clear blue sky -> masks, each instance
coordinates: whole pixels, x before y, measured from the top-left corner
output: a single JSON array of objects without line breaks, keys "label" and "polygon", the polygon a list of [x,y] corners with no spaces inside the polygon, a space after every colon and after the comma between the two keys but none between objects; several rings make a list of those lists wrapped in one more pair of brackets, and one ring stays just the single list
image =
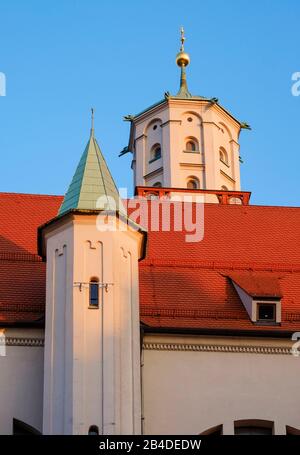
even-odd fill
[{"label": "clear blue sky", "polygon": [[52,0],[2,0],[0,7],[0,72],[5,72],[7,79],[7,97],[0,97],[0,191],[64,194],[88,139],[90,124],[90,107],[94,105],[96,112],[96,136],[118,185],[132,187],[132,178],[129,157],[118,158],[118,153],[128,142],[129,125],[121,120],[123,115],[136,113],[160,99],[165,91],[177,92],[179,80],[179,71],[175,64],[175,56],[178,50],[179,26],[184,25],[187,37],[186,48],[192,59],[188,72],[189,89],[193,93],[209,97],[214,96],[240,120],[248,122],[253,129],[241,133],[242,177],[242,188],[253,192],[252,203],[271,205],[300,205],[299,177],[300,159],[300,97],[291,96],[291,74],[300,70],[299,34],[300,0],[243,1],[164,0],[113,0]]}]

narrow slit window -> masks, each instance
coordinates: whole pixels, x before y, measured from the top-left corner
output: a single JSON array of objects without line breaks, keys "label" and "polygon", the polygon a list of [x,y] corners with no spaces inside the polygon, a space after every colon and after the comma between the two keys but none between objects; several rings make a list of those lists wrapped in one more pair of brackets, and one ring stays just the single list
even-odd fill
[{"label": "narrow slit window", "polygon": [[98,308],[99,306],[99,284],[98,280],[93,279],[90,283],[90,288],[89,303],[89,307],[92,308]]}]

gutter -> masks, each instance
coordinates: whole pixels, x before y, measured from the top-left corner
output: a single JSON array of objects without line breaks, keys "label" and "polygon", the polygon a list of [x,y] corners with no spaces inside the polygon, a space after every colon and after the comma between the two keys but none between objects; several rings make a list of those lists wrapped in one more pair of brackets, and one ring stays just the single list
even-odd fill
[{"label": "gutter", "polygon": [[247,330],[225,329],[211,329],[199,328],[201,329],[193,328],[157,327],[152,327],[143,325],[143,332],[149,334],[165,334],[188,335],[203,335],[220,336],[224,336],[233,337],[231,336],[246,337],[281,338],[290,339],[295,332],[294,331],[264,330]]},{"label": "gutter", "polygon": [[0,321],[0,328],[44,328],[45,326],[45,320],[43,319],[44,320],[34,321],[30,321],[32,322],[26,321],[22,321],[8,322]]}]

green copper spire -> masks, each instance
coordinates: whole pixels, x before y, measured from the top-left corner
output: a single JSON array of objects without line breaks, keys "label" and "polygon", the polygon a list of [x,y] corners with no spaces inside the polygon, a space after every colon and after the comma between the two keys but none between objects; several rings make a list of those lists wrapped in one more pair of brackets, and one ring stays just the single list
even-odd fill
[{"label": "green copper spire", "polygon": [[118,191],[99,146],[94,136],[94,111],[92,108],[92,121],[90,137],[72,180],[59,211],[59,216],[73,209],[92,210],[106,210],[117,211],[126,216],[126,211],[120,198]]}]

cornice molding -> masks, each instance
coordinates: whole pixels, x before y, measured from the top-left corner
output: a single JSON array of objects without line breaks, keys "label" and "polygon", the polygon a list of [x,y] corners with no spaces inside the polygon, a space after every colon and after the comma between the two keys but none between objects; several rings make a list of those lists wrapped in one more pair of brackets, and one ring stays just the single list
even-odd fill
[{"label": "cornice molding", "polygon": [[[162,173],[163,172],[163,168],[161,165],[161,167],[155,170],[154,170],[147,174],[142,177],[145,179],[150,178]],[[149,188],[151,188],[150,186]]]},{"label": "cornice molding", "polygon": [[139,140],[147,138],[147,135],[146,134],[142,134],[134,139],[136,140],[134,141],[139,141]]},{"label": "cornice molding", "polygon": [[[300,273],[300,264],[290,264],[276,263],[278,264],[263,262],[255,262],[221,261],[207,261],[209,260],[202,261],[200,260],[196,263],[192,261],[182,260],[173,260],[159,259],[151,257],[145,260],[139,264],[139,267],[157,266],[164,267],[173,267],[199,269],[227,270],[234,271],[242,270],[245,271],[262,271],[281,272]],[[244,206],[244,210],[248,209]]]},{"label": "cornice molding", "polygon": [[216,122],[212,121],[202,121],[202,124],[205,125],[215,126],[218,130],[221,130],[221,128]]},{"label": "cornice molding", "polygon": [[284,346],[277,346],[233,345],[205,344],[193,344],[171,343],[158,343],[147,342],[143,343],[143,350],[171,351],[182,351],[205,352],[237,353],[252,354],[260,354],[283,355],[291,355],[291,348]]},{"label": "cornice molding", "polygon": [[135,116],[133,120],[134,124],[137,125],[141,123],[146,119],[149,117],[151,117],[155,114],[164,109],[168,104],[168,100],[164,99],[156,103],[140,113]]},{"label": "cornice molding", "polygon": [[1,252],[0,255],[0,261],[4,261],[23,262],[42,262],[42,258],[39,256],[35,254],[27,253],[17,253],[5,252]]},{"label": "cornice molding", "polygon": [[44,339],[42,338],[38,338],[12,337],[8,337],[2,336],[0,339],[0,345],[10,346],[29,347],[44,347]]},{"label": "cornice molding", "polygon": [[182,122],[182,120],[170,119],[160,125],[161,127],[162,128],[167,125],[171,123],[177,123],[181,124]]},{"label": "cornice molding", "polygon": [[236,141],[233,139],[232,139],[228,141],[230,142],[228,143],[232,143],[236,145],[240,148],[240,144]]},{"label": "cornice molding", "polygon": [[222,175],[233,183],[235,183],[235,180],[226,173],[221,169],[220,168],[220,172]]},{"label": "cornice molding", "polygon": [[[180,163],[178,164],[182,167],[189,168],[205,168],[205,164],[195,163]],[[177,190],[173,191],[176,192],[176,191]]]}]

